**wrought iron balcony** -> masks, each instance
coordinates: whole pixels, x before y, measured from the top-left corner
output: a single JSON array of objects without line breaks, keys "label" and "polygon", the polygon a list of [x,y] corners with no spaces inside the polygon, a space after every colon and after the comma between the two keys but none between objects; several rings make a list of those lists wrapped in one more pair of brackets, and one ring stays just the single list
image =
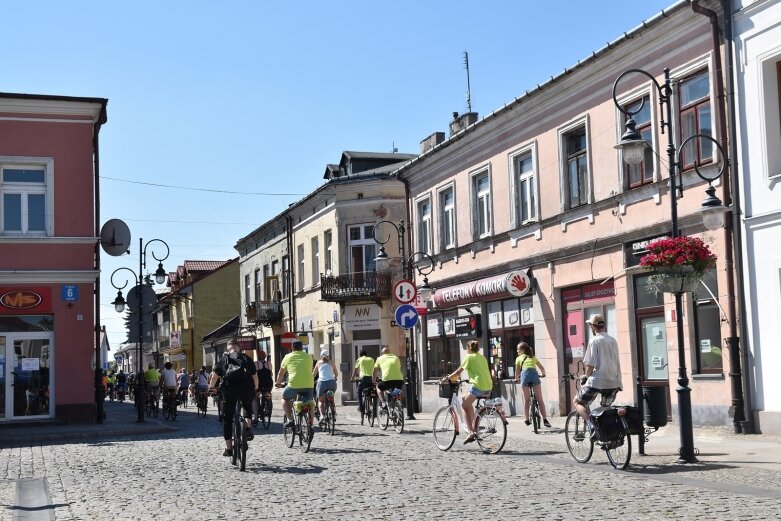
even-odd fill
[{"label": "wrought iron balcony", "polygon": [[385,299],[391,296],[391,274],[387,272],[358,272],[344,275],[321,275],[320,279],[321,295],[321,301],[338,302],[367,299]]},{"label": "wrought iron balcony", "polygon": [[265,324],[273,324],[278,323],[283,319],[284,315],[282,304],[280,301],[275,300],[273,301],[263,301],[253,302],[249,305],[245,307],[247,321],[254,322]]}]

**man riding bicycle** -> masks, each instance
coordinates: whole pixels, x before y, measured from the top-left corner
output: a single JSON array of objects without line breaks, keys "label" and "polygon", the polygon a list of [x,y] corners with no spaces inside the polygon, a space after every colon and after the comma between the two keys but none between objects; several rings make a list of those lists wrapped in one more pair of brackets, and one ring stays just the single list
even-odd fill
[{"label": "man riding bicycle", "polygon": [[258,384],[256,371],[254,362],[245,354],[241,352],[239,344],[231,339],[227,346],[228,352],[223,355],[214,367],[209,384],[209,390],[214,390],[217,380],[222,379],[221,389],[224,401],[223,413],[224,417],[223,426],[223,434],[226,448],[222,456],[231,456],[233,446],[232,437],[233,418],[237,403],[240,399],[244,412],[246,439],[251,441],[254,437],[251,425],[251,418],[252,402],[254,395],[254,391]]},{"label": "man riding bicycle", "polygon": [[[301,395],[301,401],[308,402],[313,399],[314,378],[312,374],[313,368],[313,361],[310,355],[304,352],[302,341],[292,341],[292,352],[286,355],[283,359],[274,385],[279,388],[284,387],[282,405],[286,427],[293,428],[295,424],[292,412],[292,404],[297,395]],[[283,383],[284,376],[288,374],[288,382],[286,387]],[[314,416],[309,415],[310,427]]]},{"label": "man riding bicycle", "polygon": [[[386,403],[384,391],[389,391],[395,389],[403,389],[404,379],[401,369],[401,365],[399,357],[391,353],[387,346],[381,349],[381,354],[377,359],[374,365],[374,370],[372,378],[372,384],[376,385],[378,394],[382,408],[386,408]],[[382,373],[378,380],[378,376],[380,372]]]},{"label": "man riding bicycle", "polygon": [[163,370],[160,375],[160,379],[162,380],[165,394],[172,400],[176,400],[176,393],[178,389],[177,376],[176,372],[172,368],[172,362],[165,362]]},{"label": "man riding bicycle", "polygon": [[369,356],[366,350],[360,350],[360,356],[356,361],[352,377],[354,379],[359,378],[358,390],[359,410],[363,415],[363,392],[372,386],[372,377],[375,360]]},{"label": "man riding bicycle", "polygon": [[489,398],[493,385],[492,375],[487,360],[479,351],[479,342],[474,340],[470,340],[467,345],[469,351],[461,365],[458,369],[444,379],[449,380],[457,379],[465,369],[469,375],[469,383],[471,384],[468,395],[464,399],[462,403],[462,408],[466,418],[469,431],[469,436],[462,442],[465,444],[472,442],[476,439],[476,434],[474,431],[474,408],[473,403],[479,398]]},{"label": "man riding bicycle", "polygon": [[148,365],[148,370],[144,374],[144,379],[146,386],[147,391],[147,395],[150,399],[154,399],[157,395],[159,388],[160,378],[160,374],[154,366],[154,364],[150,362]]},{"label": "man riding bicycle", "polygon": [[184,398],[186,397],[190,383],[190,375],[187,373],[185,368],[181,368],[180,372],[177,376],[178,388],[178,398],[180,402],[184,402]]},{"label": "man riding bicycle", "polygon": [[118,391],[127,392],[127,375],[120,369],[118,374],[116,376],[116,384]]},{"label": "man riding bicycle", "polygon": [[622,389],[621,372],[617,341],[611,336],[606,333],[605,321],[601,314],[593,314],[587,322],[591,328],[592,338],[589,342],[584,355],[583,362],[586,368],[585,376],[580,377],[584,381],[577,395],[573,401],[574,407],[587,424],[593,434],[593,427],[590,420],[590,403],[596,398],[597,394],[601,395],[601,406],[606,407],[612,404],[618,392]]}]

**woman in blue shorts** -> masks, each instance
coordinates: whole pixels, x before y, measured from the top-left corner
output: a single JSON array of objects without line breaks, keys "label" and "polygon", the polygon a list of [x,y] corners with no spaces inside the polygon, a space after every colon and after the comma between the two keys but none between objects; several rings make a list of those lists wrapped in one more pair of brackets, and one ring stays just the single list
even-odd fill
[{"label": "woman in blue shorts", "polygon": [[[551,427],[547,417],[546,409],[542,395],[540,378],[545,376],[545,369],[534,355],[530,346],[525,342],[521,342],[517,345],[519,354],[515,361],[516,377],[514,382],[521,382],[524,399],[525,424],[530,425],[529,413],[530,411],[530,390],[529,385],[533,386],[545,427]],[[537,366],[540,370],[540,373],[537,372]]]}]

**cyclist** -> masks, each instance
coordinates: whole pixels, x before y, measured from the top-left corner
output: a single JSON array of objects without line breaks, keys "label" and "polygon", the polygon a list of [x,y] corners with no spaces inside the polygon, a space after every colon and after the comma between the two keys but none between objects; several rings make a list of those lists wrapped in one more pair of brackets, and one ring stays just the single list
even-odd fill
[{"label": "cyclist", "polygon": [[255,363],[258,376],[259,387],[257,388],[253,404],[254,419],[253,424],[257,425],[258,421],[257,419],[260,412],[260,398],[261,394],[271,392],[274,385],[273,373],[272,371],[271,364],[267,359],[267,355],[265,351],[261,350],[258,353],[258,359]]},{"label": "cyclist", "polygon": [[605,320],[601,314],[592,314],[588,321],[593,336],[589,342],[584,355],[583,362],[586,368],[585,375],[581,377],[583,382],[579,391],[573,402],[575,408],[593,433],[593,427],[590,420],[590,403],[595,399],[597,394],[601,394],[601,405],[606,407],[612,404],[618,392],[622,389],[621,372],[617,341],[611,336],[606,333]]},{"label": "cyclist", "polygon": [[178,389],[177,376],[176,372],[172,368],[172,362],[165,362],[163,370],[160,375],[164,388],[164,392],[168,395],[170,400],[176,400],[176,393]]},{"label": "cyclist", "polygon": [[148,365],[148,370],[144,374],[144,380],[146,384],[148,400],[156,398],[159,388],[160,374],[151,362]]},{"label": "cyclist", "polygon": [[358,396],[359,404],[358,408],[359,412],[363,413],[363,392],[372,385],[372,376],[375,360],[369,356],[366,350],[360,351],[360,356],[356,361],[352,377],[353,379],[360,378],[358,386]]},{"label": "cyclist", "polygon": [[[296,399],[296,395],[300,393],[302,401],[307,402],[312,401],[314,384],[313,371],[313,362],[312,357],[303,351],[303,345],[301,341],[292,341],[292,352],[287,354],[283,359],[274,385],[279,388],[284,387],[282,402],[286,427],[294,428],[295,424],[292,412],[292,402]],[[286,386],[282,383],[285,375],[288,375],[288,381]],[[311,427],[312,415],[309,415],[309,419]]]},{"label": "cyclist", "polygon": [[[520,342],[517,346],[519,354],[515,361],[515,368],[516,372],[515,383],[521,382],[524,399],[525,415],[525,425],[531,425],[529,417],[530,411],[530,393],[529,384],[533,384],[535,396],[538,398],[538,403],[544,426],[550,428],[551,426],[547,418],[545,405],[542,397],[540,377],[545,377],[545,370],[543,366],[534,355],[530,345],[525,342]],[[536,368],[539,367],[541,372],[539,375]]]},{"label": "cyclist", "polygon": [[458,378],[462,371],[466,370],[469,375],[469,382],[471,385],[468,393],[461,404],[466,418],[469,431],[469,436],[462,442],[466,444],[474,441],[476,437],[474,430],[474,408],[473,403],[479,398],[489,398],[493,385],[492,373],[489,367],[487,359],[479,351],[479,341],[472,340],[467,343],[469,353],[465,357],[460,367],[442,380],[453,380]]},{"label": "cyclist", "polygon": [[187,373],[185,368],[182,368],[177,376],[178,388],[178,401],[183,403],[186,396],[187,395],[190,382],[190,375]]},{"label": "cyclist", "polygon": [[110,400],[110,401],[114,401],[115,393],[115,388],[116,380],[113,371],[109,372],[107,379],[108,381],[108,392]]},{"label": "cyclist", "polygon": [[324,349],[320,353],[320,359],[315,366],[312,372],[313,376],[318,375],[316,390],[319,403],[320,421],[321,425],[325,414],[325,396],[327,391],[336,391],[337,383],[338,371],[334,362],[330,358],[328,350]]},{"label": "cyclist", "polygon": [[127,375],[120,369],[116,377],[116,384],[118,391],[127,392]]},{"label": "cyclist", "polygon": [[[382,408],[386,408],[387,405],[385,400],[384,391],[389,391],[395,389],[402,389],[404,381],[403,375],[401,371],[401,365],[399,357],[391,353],[387,346],[382,348],[381,354],[375,362],[372,380],[373,385],[376,385]],[[382,376],[378,377],[381,370]]]},{"label": "cyclist", "polygon": [[[252,430],[250,412],[252,408],[252,399],[254,395],[254,389],[258,386],[256,369],[254,363],[246,354],[241,352],[239,344],[232,339],[227,346],[228,352],[224,354],[216,364],[210,378],[209,385],[209,391],[214,389],[218,379],[222,378],[221,390],[223,394],[224,401],[223,416],[223,434],[226,448],[222,456],[230,456],[232,451],[232,434],[233,418],[237,403],[240,399],[244,412],[246,439],[251,440],[255,437]],[[205,374],[205,368],[201,369]]]}]

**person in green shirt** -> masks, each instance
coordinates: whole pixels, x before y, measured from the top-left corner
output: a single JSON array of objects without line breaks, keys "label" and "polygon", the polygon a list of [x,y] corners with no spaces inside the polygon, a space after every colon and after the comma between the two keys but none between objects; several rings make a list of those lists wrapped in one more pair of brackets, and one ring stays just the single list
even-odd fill
[{"label": "person in green shirt", "polygon": [[469,375],[470,390],[462,402],[462,408],[464,412],[469,430],[469,434],[463,443],[466,444],[475,440],[476,436],[474,429],[474,402],[479,398],[489,398],[493,385],[493,377],[486,358],[479,351],[479,341],[472,340],[467,343],[468,348],[468,352],[459,368],[442,380],[451,380],[458,379],[461,373],[466,370]]},{"label": "person in green shirt", "polygon": [[358,380],[358,398],[359,404],[358,408],[359,412],[363,413],[363,401],[362,397],[365,390],[370,388],[372,384],[372,376],[375,360],[368,356],[367,350],[362,350],[359,357],[356,361],[352,377],[354,381]]},{"label": "person in green shirt", "polygon": [[399,357],[391,353],[389,347],[384,347],[381,351],[381,356],[378,357],[374,365],[374,370],[372,379],[372,383],[377,386],[378,395],[381,403],[381,407],[386,407],[384,392],[395,389],[402,389],[404,382],[404,377],[401,371],[401,365]]},{"label": "person in green shirt", "polygon": [[[292,344],[292,352],[286,355],[281,362],[275,385],[278,389],[284,386],[282,406],[287,426],[291,428],[295,425],[292,412],[292,404],[297,395],[301,395],[301,401],[308,402],[313,400],[313,389],[314,385],[313,370],[313,359],[309,354],[303,351],[303,343],[295,340]],[[286,387],[283,382],[285,375],[289,375]],[[314,416],[309,415],[310,427]]]},{"label": "person in green shirt", "polygon": [[[537,398],[541,414],[543,418],[543,423],[545,427],[552,427],[547,418],[545,404],[542,398],[541,383],[540,378],[545,376],[545,370],[543,366],[534,355],[530,346],[525,342],[520,342],[517,347],[519,354],[515,361],[515,382],[521,382],[524,398],[525,424],[530,425],[529,415],[530,409],[530,386],[534,386],[534,393]],[[537,372],[537,366],[540,370],[540,373]]]}]

